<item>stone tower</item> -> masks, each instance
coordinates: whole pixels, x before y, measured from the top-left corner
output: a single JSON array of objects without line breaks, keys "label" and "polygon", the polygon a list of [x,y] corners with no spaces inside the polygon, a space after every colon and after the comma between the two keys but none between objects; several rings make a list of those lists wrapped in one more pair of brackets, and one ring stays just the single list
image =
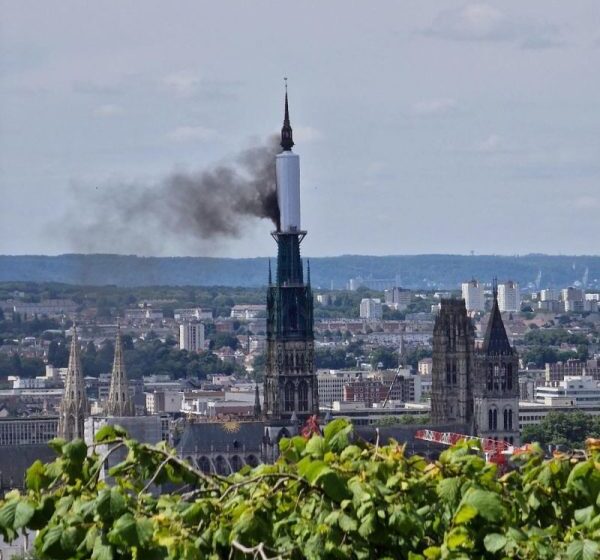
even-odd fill
[{"label": "stone tower", "polygon": [[293,142],[286,89],[284,121],[281,136],[282,151],[276,158],[277,194],[280,216],[278,228],[273,234],[278,249],[276,278],[274,282],[269,269],[269,284],[267,298],[267,352],[263,412],[269,424],[282,426],[293,425],[306,420],[310,415],[318,414],[318,395],[314,361],[313,304],[309,268],[306,283],[300,253],[300,245],[306,234],[300,227],[300,190],[299,157],[292,152]]},{"label": "stone tower", "polygon": [[105,412],[108,416],[125,417],[135,416],[135,410],[133,402],[129,392],[129,388],[123,356],[122,342],[121,337],[120,324],[118,324],[115,345],[115,353],[108,399]]},{"label": "stone tower", "polygon": [[431,415],[433,423],[463,423],[466,430],[471,431],[472,427],[473,411],[472,386],[473,378],[474,329],[467,313],[464,299],[442,299],[440,311],[435,322],[433,335]]},{"label": "stone tower", "polygon": [[84,438],[84,422],[88,412],[88,406],[83,375],[81,365],[79,344],[76,327],[73,325],[73,334],[71,344],[70,354],[63,398],[60,404],[58,430],[58,436],[67,440],[72,440],[76,438]]},{"label": "stone tower", "polygon": [[498,303],[497,288],[494,284],[494,301],[481,351],[476,354],[475,363],[476,372],[473,389],[475,430],[476,434],[481,437],[489,437],[517,444],[519,437],[519,414],[518,355],[511,346],[503,322]]}]

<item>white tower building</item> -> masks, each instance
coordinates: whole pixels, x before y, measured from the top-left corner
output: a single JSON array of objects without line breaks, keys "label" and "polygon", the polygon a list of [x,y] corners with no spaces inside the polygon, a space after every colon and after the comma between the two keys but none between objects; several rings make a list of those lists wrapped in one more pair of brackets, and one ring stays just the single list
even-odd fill
[{"label": "white tower building", "polygon": [[199,352],[204,350],[205,338],[205,331],[203,323],[184,323],[180,325],[180,336],[179,345],[181,350],[193,351],[194,352]]},{"label": "white tower building", "polygon": [[520,311],[520,295],[519,286],[515,281],[508,281],[498,285],[498,304],[501,312],[515,312]]},{"label": "white tower building", "polygon": [[483,311],[485,308],[484,287],[480,282],[473,278],[471,281],[462,283],[462,297],[465,301],[467,312],[476,311]]}]

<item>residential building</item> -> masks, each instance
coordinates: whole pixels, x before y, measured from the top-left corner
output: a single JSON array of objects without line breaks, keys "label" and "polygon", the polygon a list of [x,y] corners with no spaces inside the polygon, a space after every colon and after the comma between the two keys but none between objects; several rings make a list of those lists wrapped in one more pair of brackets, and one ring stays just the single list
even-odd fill
[{"label": "residential building", "polygon": [[421,375],[431,375],[432,373],[432,368],[433,362],[432,358],[424,358],[418,362],[418,373]]},{"label": "residential building", "polygon": [[323,406],[331,406],[334,401],[343,401],[343,389],[345,385],[354,381],[360,376],[362,372],[355,371],[321,370],[317,372],[317,378],[319,402]]},{"label": "residential building", "polygon": [[200,352],[204,350],[205,344],[205,331],[203,323],[191,322],[185,322],[179,326],[179,346],[181,350],[186,350],[190,352]]},{"label": "residential building", "polygon": [[170,390],[157,390],[145,393],[146,410],[149,415],[168,413],[166,414],[173,414],[178,413],[181,411],[184,393],[182,391]]},{"label": "residential building", "polygon": [[267,307],[263,304],[245,304],[241,305],[234,305],[231,310],[230,317],[235,319],[248,320],[256,318],[265,316]]},{"label": "residential building", "polygon": [[506,282],[498,285],[498,300],[499,310],[502,312],[516,312],[520,311],[520,294],[519,285],[515,282],[510,280]]},{"label": "residential building", "polygon": [[472,281],[462,283],[462,297],[465,301],[467,312],[476,312],[483,311],[485,308],[484,285],[475,279],[470,280]]},{"label": "residential building", "polygon": [[571,312],[580,313],[584,311],[584,291],[581,289],[573,287],[569,287],[561,290],[561,298],[563,305],[563,310],[568,313]]},{"label": "residential building", "polygon": [[569,406],[579,408],[594,406],[600,406],[600,384],[590,376],[581,375],[579,376],[565,376],[563,380],[555,384],[536,387],[536,402],[550,406]]},{"label": "residential building", "polygon": [[395,288],[384,290],[385,300],[385,304],[395,309],[400,311],[404,311],[412,301],[412,291],[398,287],[393,287]]},{"label": "residential building", "polygon": [[364,319],[371,320],[381,320],[383,317],[383,307],[379,298],[362,298],[360,305],[360,317]]}]

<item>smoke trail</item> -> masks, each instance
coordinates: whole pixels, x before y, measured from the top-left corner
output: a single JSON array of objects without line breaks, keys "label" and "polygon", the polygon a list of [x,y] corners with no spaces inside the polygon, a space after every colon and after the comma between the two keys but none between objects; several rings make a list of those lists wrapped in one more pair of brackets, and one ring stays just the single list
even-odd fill
[{"label": "smoke trail", "polygon": [[279,225],[279,209],[277,201],[274,156],[279,150],[277,138],[273,137],[264,145],[243,151],[229,164],[222,164],[197,173],[177,172],[154,184],[111,184],[91,189],[74,188],[74,206],[66,217],[67,231],[71,244],[84,251],[120,251],[119,242],[135,252],[143,254],[160,243],[161,239],[154,239],[153,234],[163,238],[165,234],[181,239],[185,237],[206,240],[240,237],[245,224],[252,219],[270,219],[277,229]]}]

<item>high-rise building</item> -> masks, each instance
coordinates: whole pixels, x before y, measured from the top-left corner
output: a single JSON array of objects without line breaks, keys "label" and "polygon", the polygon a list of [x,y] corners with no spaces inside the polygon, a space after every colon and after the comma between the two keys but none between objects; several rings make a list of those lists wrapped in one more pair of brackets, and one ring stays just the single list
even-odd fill
[{"label": "high-rise building", "polygon": [[573,287],[569,287],[561,290],[561,297],[564,311],[568,313],[569,312],[584,312],[584,291],[578,288]]},{"label": "high-rise building", "polygon": [[483,311],[485,308],[484,285],[475,279],[470,280],[472,281],[462,283],[462,298],[465,300],[467,312],[476,311]]},{"label": "high-rise building", "polygon": [[387,305],[399,311],[404,311],[412,301],[412,291],[398,287],[395,287],[391,289],[386,289],[384,292],[386,306]]},{"label": "high-rise building", "polygon": [[118,323],[115,345],[114,361],[112,370],[108,401],[106,407],[106,414],[109,416],[124,417],[135,416],[135,407],[129,391],[129,385],[126,373],[123,352],[120,327]]},{"label": "high-rise building", "polygon": [[70,354],[63,397],[59,409],[58,436],[68,441],[77,438],[84,438],[84,422],[88,412],[88,405],[84,381],[81,364],[79,342],[76,327],[73,325],[73,334],[71,343]]},{"label": "high-rise building", "polygon": [[270,426],[293,426],[318,412],[318,394],[314,360],[313,299],[310,283],[310,268],[307,269],[307,279],[305,283],[303,265],[300,256],[300,245],[306,234],[301,228],[300,217],[300,175],[299,156],[292,152],[293,142],[286,90],[284,122],[281,133],[282,152],[276,156],[277,197],[280,214],[278,228],[273,234],[278,250],[276,276],[274,282],[269,268],[269,284],[267,298],[267,353],[263,412]]},{"label": "high-rise building", "polygon": [[436,318],[433,335],[432,374],[432,396],[431,400],[432,414],[432,422],[437,423],[460,423],[466,426],[471,425],[473,414],[473,400],[472,396],[473,374],[474,328],[468,316],[464,300],[442,299],[439,313]]},{"label": "high-rise building", "polygon": [[360,317],[365,319],[372,320],[381,320],[383,316],[383,309],[380,298],[362,298],[360,305]]},{"label": "high-rise building", "polygon": [[499,310],[502,312],[516,312],[520,311],[520,296],[519,285],[515,282],[510,280],[498,285],[498,300]]},{"label": "high-rise building", "polygon": [[203,323],[191,322],[186,322],[180,325],[180,334],[179,345],[181,350],[186,350],[192,352],[200,352],[204,350],[205,340],[205,331]]},{"label": "high-rise building", "polygon": [[497,290],[494,285],[494,301],[482,348],[475,356],[475,372],[473,390],[474,414],[474,427],[476,435],[506,441],[512,444],[518,442],[519,434],[519,398],[518,355],[511,346],[500,313]]}]

